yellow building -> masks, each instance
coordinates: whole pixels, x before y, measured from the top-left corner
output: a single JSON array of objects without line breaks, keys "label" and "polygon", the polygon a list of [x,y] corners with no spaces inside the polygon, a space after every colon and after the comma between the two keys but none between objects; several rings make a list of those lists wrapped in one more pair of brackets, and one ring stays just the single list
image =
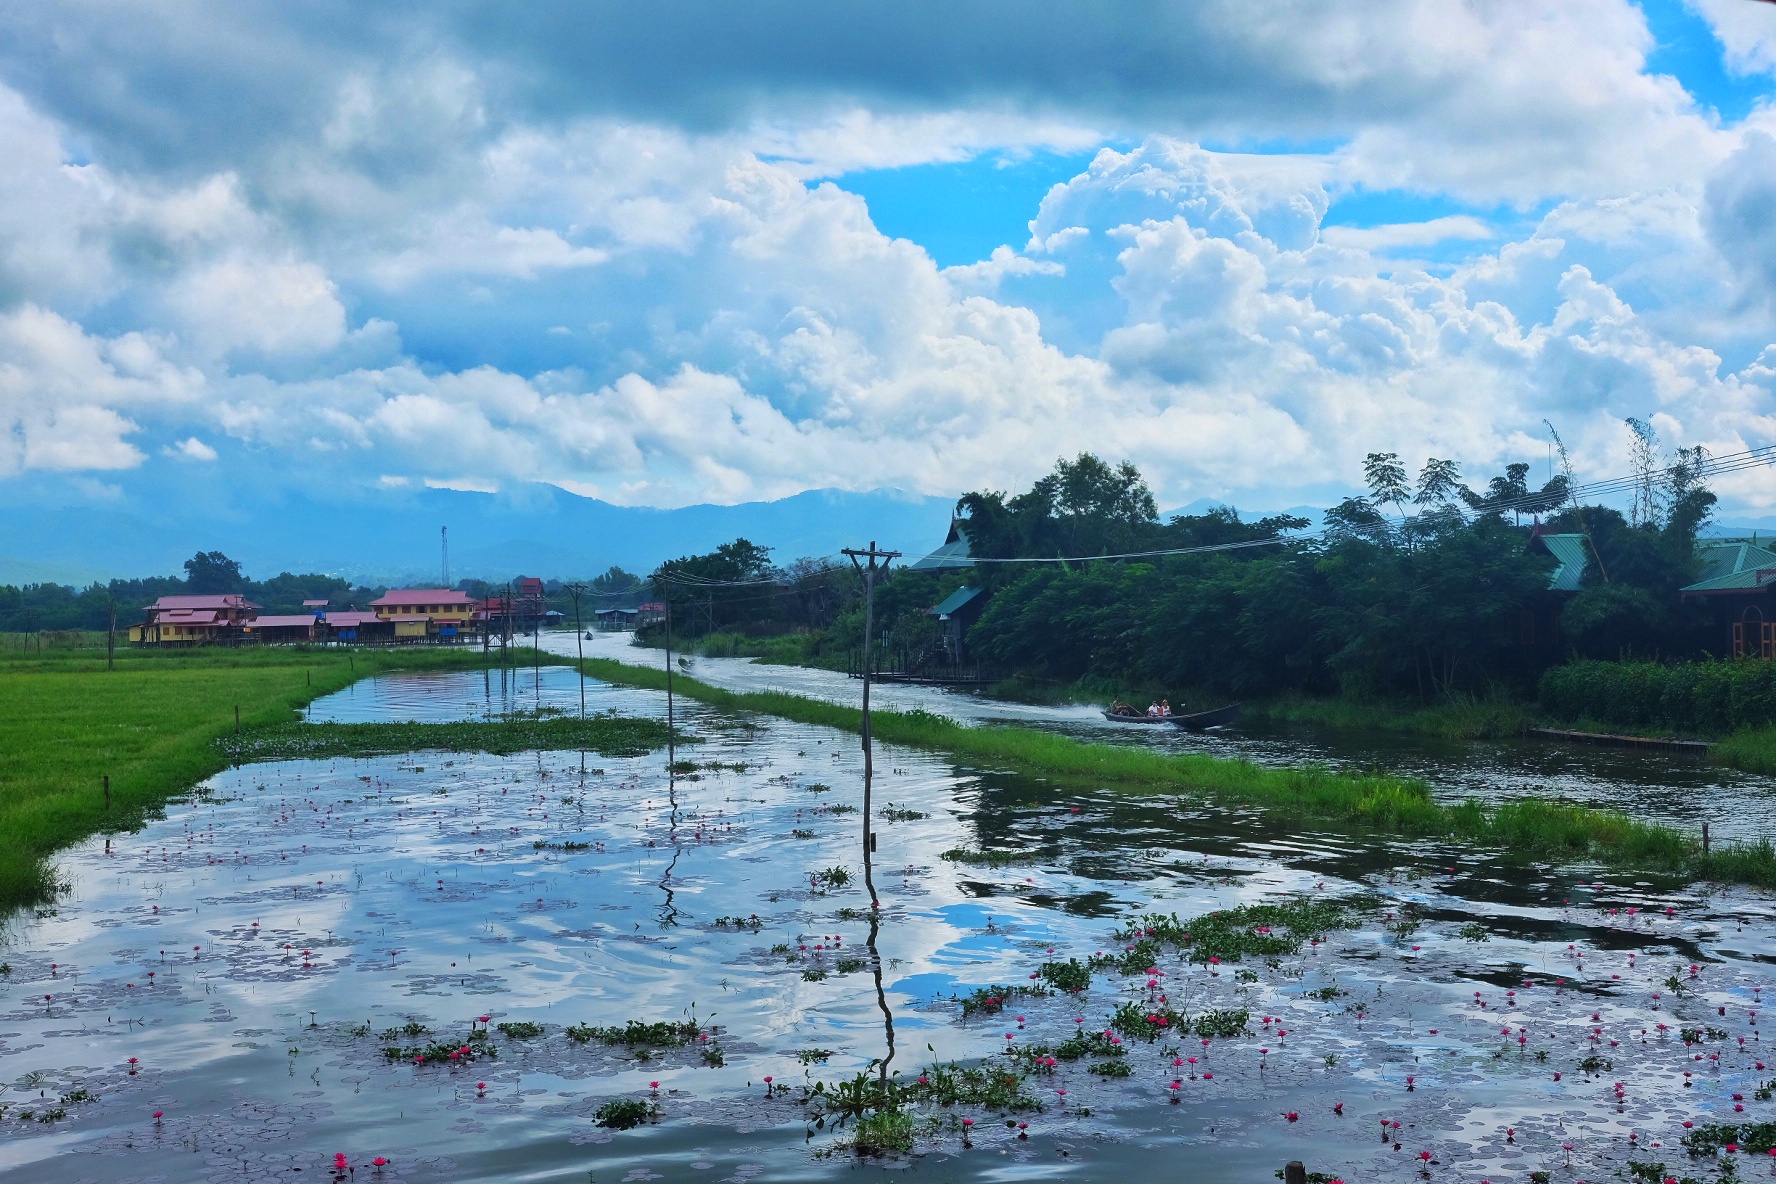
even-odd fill
[{"label": "yellow building", "polygon": [[145,608],[146,620],[129,628],[129,639],[132,643],[189,645],[240,638],[243,625],[255,619],[260,606],[239,594],[164,596]]},{"label": "yellow building", "polygon": [[475,599],[457,590],[437,588],[394,589],[370,604],[378,621],[393,624],[395,640],[450,639],[467,633],[475,610]]}]

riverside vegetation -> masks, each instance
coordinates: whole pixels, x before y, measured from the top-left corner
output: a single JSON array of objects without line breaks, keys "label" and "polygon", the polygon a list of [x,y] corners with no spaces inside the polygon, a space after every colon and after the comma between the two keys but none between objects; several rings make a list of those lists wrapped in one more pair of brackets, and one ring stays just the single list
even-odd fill
[{"label": "riverside vegetation", "polygon": [[[872,733],[878,741],[942,752],[992,767],[1039,774],[1063,781],[1192,794],[1228,802],[1286,809],[1290,814],[1405,838],[1440,839],[1484,845],[1533,859],[1585,861],[1688,878],[1776,886],[1776,849],[1768,843],[1717,846],[1705,853],[1696,837],[1666,826],[1641,822],[1624,814],[1528,796],[1489,809],[1473,799],[1454,806],[1437,803],[1423,781],[1382,774],[1336,773],[1317,766],[1278,768],[1198,754],[1175,754],[1114,744],[1090,743],[1018,726],[965,726],[926,711],[872,713]],[[680,674],[672,679],[676,693],[724,708],[753,711],[854,732],[862,730],[860,710],[778,691],[734,692]],[[664,690],[666,672],[602,659],[586,659],[587,673],[610,682]],[[953,855],[963,861],[992,858],[958,850]]]},{"label": "riverside vegetation", "polygon": [[[46,900],[54,888],[48,855],[95,832],[133,829],[167,802],[237,759],[247,759],[262,729],[264,744],[292,746],[300,706],[361,678],[392,670],[427,671],[474,669],[498,660],[475,650],[422,648],[358,651],[294,648],[120,651],[110,670],[103,649],[0,653],[0,777],[0,908]],[[558,746],[579,747],[581,737],[625,746],[664,742],[664,728],[644,721],[587,721],[594,731]],[[355,744],[389,752],[393,734],[316,728],[300,755],[322,755],[316,744],[343,755]],[[423,732],[430,747],[487,746],[500,725]],[[512,742],[535,748],[537,738],[558,733],[564,742],[575,725],[540,719],[510,723]],[[524,663],[562,660],[523,649],[510,656]],[[245,747],[237,758],[222,741]],[[242,731],[235,739],[237,707]]]}]

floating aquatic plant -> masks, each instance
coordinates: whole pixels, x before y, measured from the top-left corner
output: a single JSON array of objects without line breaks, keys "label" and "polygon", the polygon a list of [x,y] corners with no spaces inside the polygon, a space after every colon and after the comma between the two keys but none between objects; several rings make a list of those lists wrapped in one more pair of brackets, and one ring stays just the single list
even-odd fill
[{"label": "floating aquatic plant", "polygon": [[649,1101],[631,1098],[617,1098],[609,1101],[600,1106],[594,1114],[597,1125],[614,1130],[628,1130],[656,1119],[659,1111],[657,1105]]}]

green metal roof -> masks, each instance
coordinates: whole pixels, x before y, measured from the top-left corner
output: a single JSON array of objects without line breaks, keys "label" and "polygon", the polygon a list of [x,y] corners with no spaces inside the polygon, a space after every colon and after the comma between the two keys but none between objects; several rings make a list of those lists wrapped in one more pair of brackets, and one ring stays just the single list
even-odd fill
[{"label": "green metal roof", "polygon": [[1685,594],[1748,592],[1758,591],[1776,579],[1776,552],[1742,540],[1699,541],[1697,554],[1702,563],[1698,581],[1679,590]]},{"label": "green metal roof", "polygon": [[912,571],[932,571],[976,566],[971,556],[970,541],[960,520],[953,518],[945,542],[933,552],[910,565]]},{"label": "green metal roof", "polygon": [[959,588],[938,605],[929,610],[929,615],[944,617],[956,612],[982,594],[984,589],[974,587]]},{"label": "green metal roof", "polygon": [[1581,581],[1589,559],[1589,547],[1583,534],[1568,534],[1540,534],[1535,537],[1557,561],[1557,565],[1550,575],[1548,587],[1551,591],[1576,592],[1581,589]]}]

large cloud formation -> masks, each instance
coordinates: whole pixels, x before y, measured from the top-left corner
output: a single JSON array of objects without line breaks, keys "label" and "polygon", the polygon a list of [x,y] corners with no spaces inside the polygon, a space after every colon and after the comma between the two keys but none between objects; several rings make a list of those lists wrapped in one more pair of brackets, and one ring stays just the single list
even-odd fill
[{"label": "large cloud formation", "polygon": [[[1273,504],[1341,488],[1372,449],[1455,457],[1475,468],[1544,455],[1543,417],[1555,419],[1587,473],[1623,466],[1622,415],[1651,415],[1669,441],[1727,451],[1776,441],[1776,111],[1767,100],[1731,124],[1646,62],[1654,46],[1641,11],[1625,0],[1513,5],[1416,0],[1358,4],[971,4],[545,5],[141,4],[64,0],[7,6],[0,22],[0,480],[202,462],[338,485],[423,482],[481,489],[534,479],[619,502],[665,505],[779,496],[808,488],[893,486],[934,493],[1021,482],[1082,446],[1137,461],[1169,501],[1242,496]],[[1052,148],[1097,155],[1030,210],[1029,233],[975,263],[941,269],[919,244],[882,234],[847,172]],[[1755,74],[1771,41],[1739,9],[1706,3],[1731,68]],[[1328,226],[1342,198],[1407,194],[1434,213]],[[1776,480],[1754,472],[1724,492],[1745,508],[1776,506]]]}]

